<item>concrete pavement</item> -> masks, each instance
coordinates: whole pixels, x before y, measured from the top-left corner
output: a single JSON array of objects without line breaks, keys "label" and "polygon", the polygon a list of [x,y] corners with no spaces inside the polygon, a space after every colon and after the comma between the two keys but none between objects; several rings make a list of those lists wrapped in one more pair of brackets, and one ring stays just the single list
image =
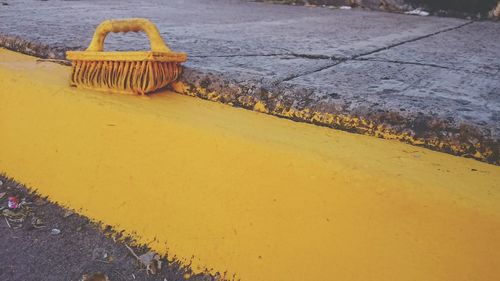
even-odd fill
[{"label": "concrete pavement", "polygon": [[[147,17],[157,24],[168,44],[175,50],[187,52],[190,56],[182,79],[173,88],[179,92],[292,119],[390,139],[396,139],[450,153],[474,158],[492,163],[499,164],[500,101],[500,24],[493,22],[474,22],[453,18],[418,17],[358,10],[337,10],[276,5],[238,1],[29,1],[4,0],[8,5],[0,7],[0,46],[43,57],[63,58],[66,49],[83,49],[89,43],[96,25],[106,18]],[[144,35],[114,34],[105,42],[108,49],[147,49],[148,44]]]}]

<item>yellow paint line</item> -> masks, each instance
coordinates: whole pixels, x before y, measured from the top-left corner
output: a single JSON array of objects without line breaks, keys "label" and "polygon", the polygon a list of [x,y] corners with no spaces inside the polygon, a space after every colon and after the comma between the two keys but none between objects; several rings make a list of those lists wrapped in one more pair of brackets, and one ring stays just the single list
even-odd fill
[{"label": "yellow paint line", "polygon": [[49,63],[36,63],[34,58],[0,49],[0,170],[66,206],[79,210],[83,214],[125,231],[160,252],[175,256],[185,263],[191,260],[194,271],[228,272],[227,276],[251,281],[278,280],[498,280],[500,273],[500,167],[403,144],[290,121],[168,92],[145,97],[110,94],[68,88],[69,67]]}]

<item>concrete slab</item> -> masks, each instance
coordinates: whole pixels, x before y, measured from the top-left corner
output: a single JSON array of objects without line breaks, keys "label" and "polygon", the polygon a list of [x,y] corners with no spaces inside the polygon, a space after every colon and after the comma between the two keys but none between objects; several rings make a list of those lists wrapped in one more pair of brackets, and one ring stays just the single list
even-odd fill
[{"label": "concrete slab", "polygon": [[476,73],[484,74],[493,76],[496,80],[500,80],[500,24],[488,22],[476,22],[458,29],[443,33],[382,51],[362,57],[367,59],[380,60],[435,65],[457,70],[461,70]]},{"label": "concrete slab", "polygon": [[[345,58],[371,52],[395,44],[458,26],[466,21],[455,19],[449,19],[443,20],[434,18],[430,20],[425,20],[415,17],[410,18],[403,15],[393,15],[386,17],[374,12],[337,10],[329,11],[307,16],[308,9],[296,7],[300,13],[298,17],[292,15],[284,19],[275,19],[271,9],[268,13],[264,13],[260,21],[251,23],[243,22],[213,26],[198,25],[182,28],[176,28],[171,32],[176,33],[184,29],[185,35],[178,40],[184,48],[191,49],[193,54],[203,53],[209,55],[218,54],[222,55],[239,54],[258,54],[289,53],[310,56]],[[194,48],[195,44],[200,39],[205,39],[206,49]]]},{"label": "concrete slab", "polygon": [[[324,56],[347,57],[367,53],[394,44],[457,26],[467,21],[456,19],[422,18],[393,14],[383,17],[379,13],[360,11],[332,10],[315,8],[280,6],[261,3],[251,3],[243,1],[115,1],[98,2],[94,1],[6,1],[10,5],[2,7],[0,33],[36,40],[55,47],[84,49],[89,43],[96,25],[103,20],[110,18],[145,17],[155,21],[168,43],[175,49],[185,51],[192,55],[216,56],[229,55],[286,54],[291,53]],[[117,49],[145,49],[148,44],[144,35],[140,41],[136,37],[120,35],[109,37],[108,46]]]},{"label": "concrete slab", "polygon": [[223,57],[191,57],[185,65],[194,69],[209,72],[214,72],[228,75],[239,81],[247,79],[262,80],[271,80],[269,82],[278,82],[309,73],[331,66],[339,62],[338,60],[326,59],[316,59],[314,60],[287,55],[280,55],[278,56],[255,56],[251,57],[247,56]]},{"label": "concrete slab", "polygon": [[[353,114],[367,120],[381,120],[382,116],[376,118],[372,115],[384,115],[382,123],[399,134],[407,133],[415,139],[425,139],[446,150],[463,149],[472,153],[480,148],[477,143],[487,143],[500,137],[500,86],[497,79],[489,75],[471,75],[467,72],[422,65],[405,64],[365,61],[347,61],[330,68],[291,80],[285,83],[313,88],[314,95],[324,98],[317,105],[328,105],[339,114]],[[462,139],[462,145],[452,140],[468,134],[468,139]],[[335,99],[324,99],[329,96],[335,95]],[[493,156],[496,152],[483,152]]]}]

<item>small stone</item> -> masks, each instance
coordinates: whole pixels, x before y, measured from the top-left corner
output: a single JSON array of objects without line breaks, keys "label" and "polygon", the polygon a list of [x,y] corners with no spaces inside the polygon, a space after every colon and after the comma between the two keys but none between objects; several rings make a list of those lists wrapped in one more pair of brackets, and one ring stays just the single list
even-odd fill
[{"label": "small stone", "polygon": [[64,218],[66,218],[74,214],[73,213],[73,212],[69,210],[66,210],[63,215]]},{"label": "small stone", "polygon": [[92,258],[96,260],[100,260],[107,261],[109,256],[107,252],[104,248],[95,248],[92,252]]},{"label": "small stone", "polygon": [[53,235],[59,235],[61,232],[62,231],[56,228],[52,228],[54,229],[51,229],[50,234]]}]

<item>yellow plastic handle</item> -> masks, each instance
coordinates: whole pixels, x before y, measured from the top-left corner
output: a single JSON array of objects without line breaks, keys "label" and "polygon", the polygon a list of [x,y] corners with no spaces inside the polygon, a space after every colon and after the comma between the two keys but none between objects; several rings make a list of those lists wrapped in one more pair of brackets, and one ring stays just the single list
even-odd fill
[{"label": "yellow plastic handle", "polygon": [[172,52],[163,40],[156,26],[149,20],[141,18],[129,18],[131,19],[109,20],[104,21],[97,27],[92,40],[86,51],[103,51],[105,38],[109,32],[117,33],[120,32],[135,32],[142,31],[146,33],[150,41],[151,49],[152,51],[167,52]]}]

